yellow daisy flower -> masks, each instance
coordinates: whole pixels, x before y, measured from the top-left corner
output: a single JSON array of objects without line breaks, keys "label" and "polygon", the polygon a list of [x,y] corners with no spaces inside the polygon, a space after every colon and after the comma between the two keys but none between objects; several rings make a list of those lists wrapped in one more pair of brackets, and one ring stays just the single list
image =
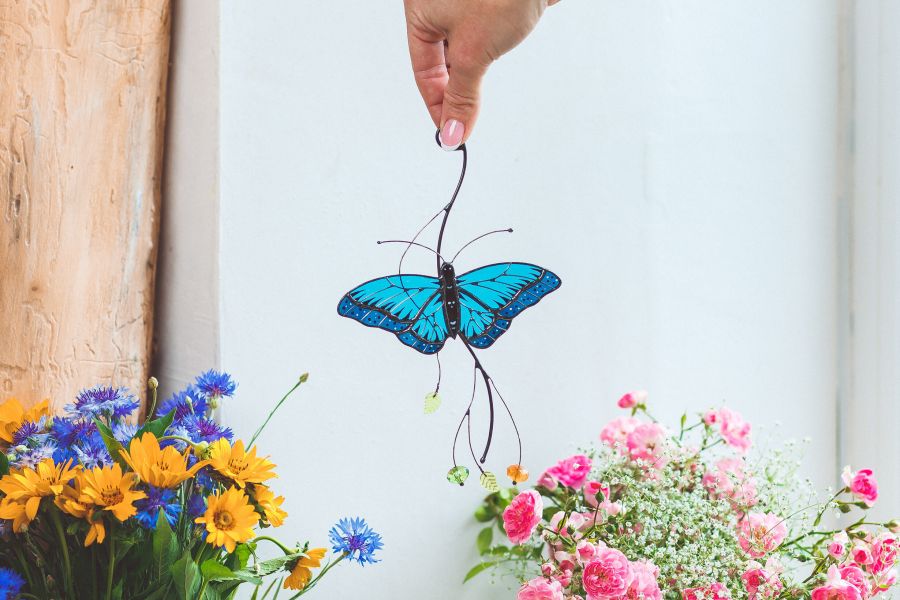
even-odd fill
[{"label": "yellow daisy flower", "polygon": [[13,521],[13,530],[18,533],[22,531],[36,516],[42,498],[61,494],[66,486],[78,473],[80,466],[72,467],[70,461],[62,465],[56,465],[52,459],[48,458],[40,462],[35,468],[15,469],[0,479],[0,491],[5,496],[0,504],[0,519],[8,519]]},{"label": "yellow daisy flower", "polygon": [[207,532],[207,542],[213,546],[224,547],[228,553],[234,552],[237,544],[245,542],[254,537],[253,527],[258,523],[259,517],[243,491],[237,488],[232,487],[221,494],[217,492],[207,498],[207,509],[203,515],[195,519],[196,523],[205,524]]},{"label": "yellow daisy flower", "polygon": [[231,480],[242,489],[249,483],[259,483],[277,476],[272,471],[276,466],[265,457],[256,457],[256,447],[252,447],[249,452],[245,452],[243,441],[239,440],[232,446],[226,438],[221,438],[209,446],[207,453],[210,465],[221,475]]},{"label": "yellow daisy flower", "polygon": [[37,404],[29,409],[25,409],[18,400],[12,398],[0,405],[0,440],[8,444],[13,442],[13,434],[25,421],[38,422],[42,417],[50,415],[49,400],[45,400]]},{"label": "yellow daisy flower", "polygon": [[96,542],[102,544],[105,539],[106,529],[100,513],[96,511],[88,495],[83,493],[84,483],[84,477],[77,477],[74,482],[75,486],[66,486],[61,494],[55,498],[55,504],[64,512],[76,518],[85,520],[89,525],[89,529],[83,546],[87,547]]},{"label": "yellow daisy flower", "polygon": [[280,527],[283,523],[288,514],[280,508],[285,499],[281,496],[276,497],[272,491],[265,485],[259,484],[251,487],[254,501],[263,509],[267,522],[274,527]]},{"label": "yellow daisy flower", "polygon": [[159,488],[173,488],[195,475],[197,471],[207,464],[206,461],[200,461],[188,470],[187,465],[190,449],[186,449],[183,454],[171,446],[160,448],[159,442],[154,434],[147,432],[139,439],[132,439],[128,449],[121,452],[122,457],[135,472],[142,481]]},{"label": "yellow daisy flower", "polygon": [[317,548],[306,551],[306,556],[300,559],[293,568],[291,573],[284,581],[283,589],[301,590],[307,586],[312,576],[311,568],[320,568],[322,560],[327,552],[325,548]]},{"label": "yellow daisy flower", "polygon": [[136,514],[137,510],[133,503],[147,497],[143,491],[134,490],[133,487],[136,483],[137,477],[134,473],[123,473],[119,463],[111,466],[99,467],[82,473],[82,494],[88,498],[92,504],[111,512],[121,522]]}]

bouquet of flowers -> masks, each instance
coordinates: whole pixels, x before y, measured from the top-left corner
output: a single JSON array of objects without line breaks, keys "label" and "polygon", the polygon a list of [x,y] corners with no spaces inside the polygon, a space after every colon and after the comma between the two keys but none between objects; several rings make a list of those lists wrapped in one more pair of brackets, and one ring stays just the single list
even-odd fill
[{"label": "bouquet of flowers", "polygon": [[[188,387],[157,406],[157,381],[151,377],[148,418],[138,423],[139,402],[122,388],[96,387],[82,391],[61,417],[51,415],[48,400],[28,409],[12,398],[0,406],[0,599],[33,598],[160,600],[173,598],[216,600],[233,598],[242,584],[256,587],[253,598],[264,598],[281,587],[295,591],[293,599],[311,590],[333,566],[345,560],[366,564],[382,546],[381,538],[361,519],[342,519],[329,533],[334,556],[323,565],[328,550],[304,544],[287,545],[257,530],[280,526],[288,515],[281,507],[285,499],[268,487],[276,466],[257,452],[254,442],[277,409],[307,379],[305,374],[279,402],[249,441],[235,440],[232,431],[211,418],[212,412],[224,398],[234,395],[236,385],[228,374],[209,370]],[[258,555],[262,543],[273,544],[281,556],[265,560]]]},{"label": "bouquet of flowers", "polygon": [[[872,470],[843,471],[844,486],[820,502],[807,482],[798,482],[792,444],[749,461],[751,425],[728,407],[707,411],[690,424],[686,414],[674,432],[648,414],[645,391],[623,395],[617,404],[631,415],[613,420],[600,431],[601,446],[565,459],[542,473],[534,488],[519,492],[506,489],[488,496],[474,516],[488,525],[478,535],[477,544],[483,560],[466,576],[466,580],[485,570],[497,570],[525,582],[518,592],[518,600],[579,600],[644,599],[702,600],[795,598],[863,600],[885,592],[895,584],[900,522],[871,522],[865,514],[879,495]],[[824,527],[823,519],[830,511],[851,522],[839,527]],[[510,543],[493,544],[495,527]]]}]

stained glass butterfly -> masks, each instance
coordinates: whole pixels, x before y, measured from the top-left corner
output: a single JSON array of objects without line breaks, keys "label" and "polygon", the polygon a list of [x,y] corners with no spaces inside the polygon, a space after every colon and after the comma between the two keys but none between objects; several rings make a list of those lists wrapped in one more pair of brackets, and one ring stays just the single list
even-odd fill
[{"label": "stained glass butterfly", "polygon": [[[475,395],[475,386],[469,405],[460,422],[453,444],[453,467],[448,474],[449,481],[462,485],[470,472],[466,467],[458,465],[456,459],[457,440],[464,424],[468,424],[469,450],[481,474],[482,485],[492,491],[497,487],[496,476],[480,467],[487,460],[494,429],[494,393],[501,400],[518,434],[512,414],[475,352],[487,349],[510,329],[513,319],[561,286],[561,278],[547,269],[530,263],[518,262],[497,263],[478,268],[457,276],[454,262],[459,253],[474,241],[491,234],[512,230],[508,229],[489,232],[464,245],[449,261],[441,253],[443,237],[449,216],[464,181],[468,157],[466,145],[459,147],[463,157],[459,181],[449,203],[430,220],[410,241],[394,240],[385,241],[408,244],[395,274],[366,281],[343,296],[337,308],[339,314],[369,327],[385,330],[393,334],[405,345],[425,355],[438,355],[448,339],[459,339],[474,359],[475,376],[481,375],[487,393],[490,415],[487,440],[481,458],[476,459],[471,440],[471,411]],[[437,276],[401,273],[403,259],[413,245],[435,253]],[[443,214],[435,250],[416,241],[423,231]],[[521,465],[521,441],[519,437],[519,460],[506,471],[515,484],[527,480],[527,472]],[[440,373],[433,395],[437,395],[440,385]]]}]

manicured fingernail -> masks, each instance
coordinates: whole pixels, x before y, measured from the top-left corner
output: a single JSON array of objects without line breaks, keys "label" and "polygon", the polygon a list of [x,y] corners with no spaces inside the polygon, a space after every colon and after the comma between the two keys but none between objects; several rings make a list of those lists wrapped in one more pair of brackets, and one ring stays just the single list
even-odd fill
[{"label": "manicured fingernail", "polygon": [[454,119],[449,119],[444,125],[441,132],[441,144],[443,149],[447,151],[452,151],[458,149],[462,142],[465,132],[465,128],[464,124]]}]

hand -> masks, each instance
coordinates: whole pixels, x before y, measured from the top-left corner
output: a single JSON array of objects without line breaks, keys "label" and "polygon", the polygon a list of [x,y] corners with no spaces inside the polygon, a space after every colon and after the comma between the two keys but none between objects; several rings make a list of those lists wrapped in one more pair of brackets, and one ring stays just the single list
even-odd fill
[{"label": "hand", "polygon": [[440,128],[442,146],[449,151],[455,149],[468,139],[477,118],[480,102],[481,81],[490,64],[520,43],[534,29],[546,6],[554,4],[560,0],[404,0],[410,53],[416,83],[435,125]]}]

